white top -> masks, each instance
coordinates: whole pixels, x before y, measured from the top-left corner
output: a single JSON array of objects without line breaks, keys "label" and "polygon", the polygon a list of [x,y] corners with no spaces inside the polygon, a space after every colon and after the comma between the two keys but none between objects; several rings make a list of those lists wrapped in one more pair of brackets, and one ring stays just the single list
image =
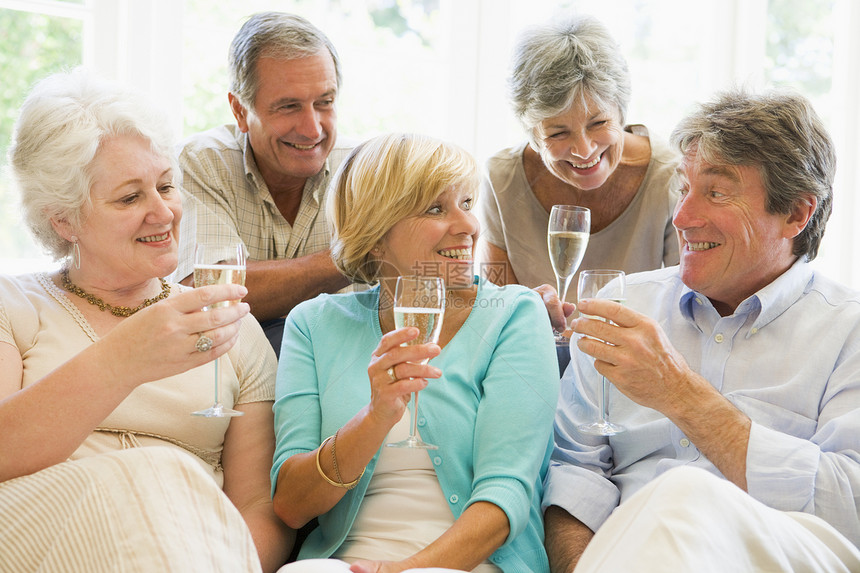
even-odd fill
[{"label": "white top", "polygon": [[[332,557],[351,562],[361,559],[386,560],[400,560],[423,549],[453,525],[454,519],[436,475],[427,450],[406,448],[383,447],[373,475],[351,531],[342,545]],[[399,441],[408,437],[410,417],[408,408],[401,419],[389,432],[386,443]],[[472,570],[481,573],[497,573],[502,571],[488,561]]]}]

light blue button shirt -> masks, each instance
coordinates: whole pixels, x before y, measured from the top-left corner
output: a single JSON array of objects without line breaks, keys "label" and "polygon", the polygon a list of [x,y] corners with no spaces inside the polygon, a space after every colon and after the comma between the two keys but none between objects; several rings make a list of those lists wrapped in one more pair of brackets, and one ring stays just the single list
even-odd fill
[{"label": "light blue button shirt", "polygon": [[[828,521],[856,544],[860,544],[860,522],[856,498],[860,497],[860,294],[821,276],[800,260],[774,282],[741,303],[733,315],[721,318],[708,299],[682,284],[677,266],[628,276],[627,306],[657,319],[669,339],[690,365],[751,419],[746,478],[750,495],[775,509],[812,513]],[[598,419],[597,389],[601,379],[593,367],[593,360],[574,348],[572,361],[562,379],[555,429],[556,444],[545,486],[543,506],[559,505],[595,531],[617,506],[651,480],[674,466],[691,465],[722,474],[678,428],[659,412],[635,404],[611,385],[608,399],[610,419],[627,427],[629,431],[609,438],[587,436],[576,431],[577,424]]]}]

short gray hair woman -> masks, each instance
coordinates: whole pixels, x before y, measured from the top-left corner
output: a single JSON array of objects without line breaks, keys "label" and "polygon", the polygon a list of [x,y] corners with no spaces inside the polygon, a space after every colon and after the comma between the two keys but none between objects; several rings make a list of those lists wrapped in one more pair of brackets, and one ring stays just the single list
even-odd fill
[{"label": "short gray hair woman", "polygon": [[[485,264],[483,275],[502,284],[518,283],[537,289],[545,298],[555,329],[562,330],[573,305],[563,305],[554,286],[556,279],[545,248],[549,213],[555,204],[579,205],[591,210],[591,237],[580,268],[615,268],[630,272],[649,270],[679,263],[678,244],[671,221],[677,194],[670,184],[678,158],[661,138],[653,138],[646,126],[626,123],[632,88],[627,63],[620,49],[604,25],[591,16],[574,16],[525,30],[514,47],[509,82],[512,111],[523,126],[528,142],[497,152],[487,163],[488,177],[480,200],[483,232],[479,253]],[[568,289],[566,302],[576,301],[576,288]]]},{"label": "short gray hair woman", "polygon": [[[217,566],[232,571],[275,570],[286,561],[295,535],[272,512],[268,475],[274,447],[272,413],[276,359],[246,302],[207,312],[203,309],[216,302],[240,300],[248,291],[239,285],[214,285],[191,290],[162,279],[176,268],[179,221],[182,215],[172,137],[165,117],[124,87],[78,70],[51,76],[37,84],[23,104],[9,153],[11,172],[22,196],[26,219],[36,238],[56,259],[69,258],[59,271],[0,277],[0,504],[4,515],[0,533],[0,569],[29,570],[51,563],[73,563],[78,570],[205,570]],[[220,364],[220,402],[243,413],[241,424],[193,419],[190,413],[212,403],[214,359]],[[86,523],[86,527],[56,527],[60,523]]]},{"label": "short gray hair woman", "polygon": [[141,98],[113,87],[81,68],[70,73],[50,76],[39,83],[22,107],[8,156],[20,192],[25,221],[35,238],[56,261],[72,255],[73,244],[58,234],[51,224],[51,218],[68,220],[74,226],[80,226],[82,210],[89,205],[94,175],[90,167],[104,139],[119,135],[136,135],[148,140],[153,150],[171,162],[174,172],[178,173],[173,134],[162,113]]},{"label": "short gray hair woman", "polygon": [[626,61],[607,29],[593,17],[581,16],[538,27],[524,34],[514,50],[512,61],[512,69],[508,82],[510,100],[516,116],[529,136],[535,149],[541,149],[534,130],[543,121],[558,115],[575,104],[587,108],[593,104],[602,109],[614,107],[619,111],[621,124],[625,123],[632,91],[630,75]]}]

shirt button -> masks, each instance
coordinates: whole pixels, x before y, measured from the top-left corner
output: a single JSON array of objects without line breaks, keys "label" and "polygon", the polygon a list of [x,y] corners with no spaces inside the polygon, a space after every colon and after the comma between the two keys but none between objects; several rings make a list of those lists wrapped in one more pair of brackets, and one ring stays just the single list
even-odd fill
[{"label": "shirt button", "polygon": [[455,504],[457,504],[459,500],[459,498],[455,493],[453,496],[452,494],[449,498],[450,503]]},{"label": "shirt button", "polygon": [[723,334],[716,334],[714,338],[717,343],[722,343],[724,339],[724,338]]},{"label": "shirt button", "polygon": [[758,331],[758,329],[754,327],[754,328],[751,329],[750,333],[752,334],[756,334]]},{"label": "shirt button", "polygon": [[696,298],[695,300],[697,304],[701,306],[703,305],[703,301],[699,298]]},{"label": "shirt button", "polygon": [[685,448],[689,446],[690,445],[690,441],[686,438],[682,438],[679,443],[680,443],[681,446]]},{"label": "shirt button", "polygon": [[421,427],[425,426],[426,422],[426,419],[422,417],[421,416],[418,420],[417,424],[420,428]]},{"label": "shirt button", "polygon": [[442,458],[438,456],[436,457],[434,457],[433,461],[434,465],[438,466],[442,464]]}]

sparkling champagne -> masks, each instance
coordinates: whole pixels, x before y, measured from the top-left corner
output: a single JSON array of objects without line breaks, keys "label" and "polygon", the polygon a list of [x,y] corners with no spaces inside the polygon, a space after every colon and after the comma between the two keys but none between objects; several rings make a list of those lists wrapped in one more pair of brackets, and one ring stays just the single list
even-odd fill
[{"label": "sparkling champagne", "polygon": [[404,344],[411,345],[438,342],[441,330],[443,314],[443,310],[438,308],[402,307],[395,307],[394,311],[395,323],[397,328],[408,327],[416,327],[419,331],[419,336]]},{"label": "sparkling champagne", "polygon": [[[215,265],[196,265],[194,268],[194,284],[195,288],[211,285],[220,284],[232,284],[245,285],[246,267],[238,265]],[[226,301],[213,304],[212,307],[224,307],[239,301]]]},{"label": "sparkling champagne", "polygon": [[557,231],[550,231],[547,236],[550,259],[554,271],[558,277],[567,277],[573,274],[579,266],[585,253],[589,238],[589,233],[585,232]]}]

